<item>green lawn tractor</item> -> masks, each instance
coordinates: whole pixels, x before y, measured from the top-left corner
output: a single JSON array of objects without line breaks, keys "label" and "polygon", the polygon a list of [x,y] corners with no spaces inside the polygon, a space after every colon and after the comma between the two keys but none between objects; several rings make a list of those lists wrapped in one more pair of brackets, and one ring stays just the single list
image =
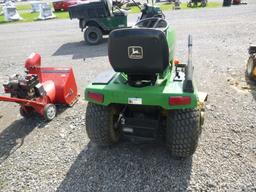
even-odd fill
[{"label": "green lawn tractor", "polygon": [[253,46],[253,45],[249,47],[249,51],[248,51],[250,56],[249,57],[246,68],[247,68],[246,71],[246,73],[249,79],[252,80],[256,81],[256,45]]},{"label": "green lawn tractor", "polygon": [[[92,1],[79,4],[69,7],[69,15],[71,19],[76,18],[79,20],[79,26],[84,33],[84,39],[88,44],[93,45],[100,43],[104,35],[108,35],[111,31],[115,29],[127,27],[127,12],[121,9],[117,6],[113,7],[111,0],[101,0],[97,1]],[[159,7],[155,7],[144,3],[143,8],[139,7],[142,13],[140,19],[143,19],[151,17],[165,17]]]},{"label": "green lawn tractor", "polygon": [[189,35],[189,55],[188,64],[178,64],[177,59],[174,63],[175,36],[175,32],[173,28],[168,26],[166,20],[159,18],[149,18],[140,21],[132,28],[114,30],[110,34],[108,46],[108,54],[110,63],[114,71],[106,72],[99,75],[94,82],[89,85],[85,90],[85,98],[88,102],[86,113],[86,128],[88,136],[93,143],[100,146],[105,146],[117,143],[122,136],[133,140],[152,141],[163,138],[173,157],[180,158],[191,156],[195,152],[204,120],[204,103],[207,95],[198,92],[192,79],[193,73],[193,68],[191,60],[192,39]]}]

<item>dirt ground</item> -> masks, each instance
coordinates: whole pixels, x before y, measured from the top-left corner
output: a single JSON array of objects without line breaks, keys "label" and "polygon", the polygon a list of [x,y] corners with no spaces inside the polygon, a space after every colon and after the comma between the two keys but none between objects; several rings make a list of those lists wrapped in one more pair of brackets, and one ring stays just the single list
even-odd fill
[{"label": "dirt ground", "polygon": [[[87,137],[85,129],[84,116],[87,103],[83,99],[83,91],[86,85],[90,82],[101,72],[110,68],[107,55],[107,38],[102,45],[88,46],[83,41],[83,36],[78,27],[78,20],[52,20],[40,22],[0,25],[0,85],[6,80],[8,75],[22,72],[25,59],[31,52],[39,52],[42,56],[43,66],[73,66],[81,96],[78,103],[72,108],[58,108],[58,116],[49,124],[37,117],[25,121],[19,114],[18,105],[0,102],[0,191],[170,191],[256,191],[256,122],[255,118],[256,104],[256,90],[254,85],[248,83],[245,77],[245,64],[248,57],[247,49],[250,44],[256,44],[256,2],[251,0],[248,5],[234,6],[226,8],[174,11],[165,13],[170,26],[176,28],[177,33],[176,56],[186,63],[187,51],[187,34],[193,34],[193,62],[195,70],[195,78],[199,90],[207,92],[209,96],[206,108],[206,118],[198,149],[192,158],[182,161],[172,160],[167,150],[163,146],[151,144],[138,145],[126,142],[112,148],[102,149],[95,148]],[[138,15],[130,15],[129,22],[135,22]],[[1,87],[0,93],[4,94]]]}]

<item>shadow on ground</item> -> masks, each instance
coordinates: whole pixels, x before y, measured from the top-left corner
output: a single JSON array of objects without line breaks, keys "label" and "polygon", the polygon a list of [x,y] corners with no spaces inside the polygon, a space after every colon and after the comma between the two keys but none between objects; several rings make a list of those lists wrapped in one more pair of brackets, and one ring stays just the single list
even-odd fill
[{"label": "shadow on ground", "polygon": [[46,125],[40,117],[36,117],[34,118],[25,119],[23,118],[15,121],[1,132],[0,135],[0,164],[4,162],[7,158],[19,148],[22,146],[24,141],[25,137],[31,133],[35,127],[40,126],[38,127],[43,127]]},{"label": "shadow on ground", "polygon": [[81,152],[67,173],[65,178],[57,189],[58,192],[67,191],[112,191],[110,192],[119,191],[185,191],[189,185],[192,165],[192,158],[181,161],[171,159],[169,153],[165,147],[151,144],[143,145],[137,145],[129,143],[124,143],[112,148],[99,149],[89,143],[87,147]]},{"label": "shadow on ground", "polygon": [[[0,133],[0,165],[13,153],[19,148],[23,145],[25,137],[31,133],[36,127],[40,128],[44,128],[48,123],[47,121],[42,118],[39,114],[36,113],[35,112],[31,118],[22,118],[18,120],[17,120],[12,123]],[[69,108],[65,106],[57,106],[57,114],[59,115],[65,111],[65,110]],[[1,116],[0,116],[1,119],[3,117]]]},{"label": "shadow on ground", "polygon": [[66,43],[64,44],[60,47],[57,50],[53,55],[54,56],[60,56],[71,55],[74,60],[78,59],[82,59],[98,57],[105,56],[107,55],[107,39],[105,38],[101,44],[97,45],[89,45],[84,42],[85,41]]}]

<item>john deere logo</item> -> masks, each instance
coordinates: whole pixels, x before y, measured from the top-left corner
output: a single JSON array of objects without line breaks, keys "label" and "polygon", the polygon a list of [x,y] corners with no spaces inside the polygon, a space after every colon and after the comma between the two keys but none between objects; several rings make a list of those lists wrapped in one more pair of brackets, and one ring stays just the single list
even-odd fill
[{"label": "john deere logo", "polygon": [[128,58],[131,59],[142,59],[143,57],[143,48],[140,46],[129,46],[128,49]]}]

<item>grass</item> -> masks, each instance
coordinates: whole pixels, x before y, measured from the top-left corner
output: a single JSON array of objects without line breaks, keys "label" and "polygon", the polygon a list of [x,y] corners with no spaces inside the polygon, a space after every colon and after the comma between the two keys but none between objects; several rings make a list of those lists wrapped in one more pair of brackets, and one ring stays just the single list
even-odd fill
[{"label": "grass", "polygon": [[[20,16],[25,20],[13,22],[6,22],[3,15],[0,16],[0,24],[8,23],[27,22],[31,22],[36,20],[39,14],[40,13],[32,13],[28,12],[31,10],[31,5],[29,4],[20,4],[22,5],[17,5],[16,7],[19,12]],[[165,11],[172,10],[173,6],[173,5],[166,3],[160,3],[155,5],[160,6],[161,10]],[[57,19],[65,19],[69,18],[68,12],[54,12],[54,15],[55,13]],[[217,2],[208,2],[207,7],[208,8],[213,8],[220,7],[221,5],[221,3]],[[130,8],[130,13],[139,13],[140,11],[140,9],[136,6],[134,6]],[[199,7],[189,8],[187,7],[187,3],[182,3],[181,5],[181,9],[200,9],[203,7]],[[1,6],[0,9],[1,11]]]},{"label": "grass", "polygon": [[[22,12],[19,13],[22,18],[24,19],[20,21],[9,22],[5,22],[3,14],[1,17],[0,15],[0,24],[9,23],[25,22],[29,22],[36,21],[39,15],[39,13]],[[57,19],[65,19],[69,18],[68,12],[54,12],[54,15],[55,13]]]},{"label": "grass", "polygon": [[21,5],[17,5],[16,8],[18,11],[23,11],[32,9],[31,5],[29,4],[25,4]]},{"label": "grass", "polygon": [[[16,8],[18,11],[27,11],[32,9],[32,8],[30,4],[20,4],[22,5],[17,5]],[[2,10],[2,6],[0,6],[0,10]]]},{"label": "grass", "polygon": [[[165,11],[172,10],[173,6],[172,4],[166,3],[162,3],[158,4],[155,4],[160,7],[161,10]],[[207,7],[208,8],[213,8],[220,7],[223,5],[219,2],[208,2]],[[200,9],[203,7],[193,7],[191,8],[187,7],[187,3],[181,3],[180,7],[182,8],[180,9]],[[131,6],[130,13],[139,13],[140,11],[140,10],[137,6],[133,6],[132,8]]]},{"label": "grass", "polygon": [[69,19],[69,16],[68,12],[54,12],[54,13],[58,19]]},{"label": "grass", "polygon": [[[220,2],[208,2],[207,5],[206,9],[207,8],[215,8],[223,6],[222,5],[222,3]],[[187,8],[187,3],[182,3],[181,5],[181,9],[192,9],[190,8],[188,6]],[[193,7],[191,8],[193,9],[198,9],[196,8],[200,9],[203,7]]]}]

